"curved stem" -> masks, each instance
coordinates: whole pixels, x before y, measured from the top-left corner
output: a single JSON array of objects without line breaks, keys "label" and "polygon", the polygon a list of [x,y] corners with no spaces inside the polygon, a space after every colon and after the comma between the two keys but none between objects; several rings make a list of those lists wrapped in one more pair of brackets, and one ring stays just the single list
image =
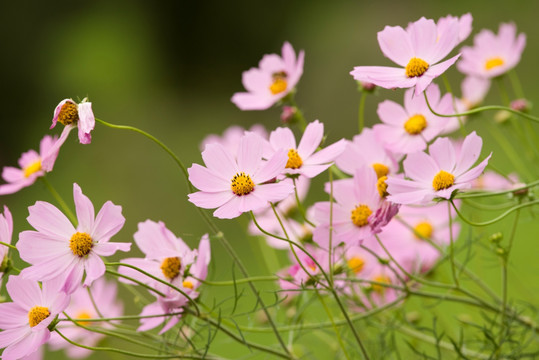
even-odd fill
[{"label": "curved stem", "polygon": [[424,96],[428,107],[431,112],[435,115],[441,117],[452,117],[465,116],[474,114],[486,111],[495,110],[504,110],[528,119],[539,123],[539,118],[533,116],[513,109],[509,107],[496,105],[492,105],[479,107],[471,110],[460,113],[452,114],[440,114],[433,110],[429,102],[425,91]]},{"label": "curved stem", "polygon": [[123,274],[117,272],[112,270],[106,269],[106,273],[108,273],[115,276],[124,278],[135,283],[140,286],[144,287],[148,290],[153,292],[162,297],[166,297],[166,295],[165,294],[138,280]]},{"label": "curved stem", "polygon": [[539,185],[539,180],[536,180],[526,185],[512,189],[496,192],[480,192],[472,193],[474,192],[466,193],[460,193],[455,196],[455,199],[477,198],[480,197],[488,197],[508,194],[522,191],[538,185]]},{"label": "curved stem", "polygon": [[522,204],[515,206],[493,219],[488,221],[477,223],[478,222],[473,222],[465,218],[455,205],[452,199],[450,202],[460,218],[469,225],[478,227],[487,226],[497,222],[507,216],[513,212],[526,207],[535,205],[539,204],[539,200],[532,201]]},{"label": "curved stem", "polygon": [[250,282],[265,281],[278,281],[280,278],[277,276],[260,276],[256,277],[253,277],[241,279],[238,279],[234,281],[212,281],[202,280],[195,277],[194,278],[202,283],[206,285],[213,286],[233,286],[236,284],[241,284]]},{"label": "curved stem", "polygon": [[7,247],[18,251],[17,247],[11,244],[0,241],[0,245],[2,245]]},{"label": "curved stem", "polygon": [[53,187],[50,183],[46,178],[45,176],[41,177],[40,178],[42,182],[43,182],[49,191],[53,196],[73,225],[76,226],[78,222],[76,217],[70,209],[69,207],[59,194]]}]

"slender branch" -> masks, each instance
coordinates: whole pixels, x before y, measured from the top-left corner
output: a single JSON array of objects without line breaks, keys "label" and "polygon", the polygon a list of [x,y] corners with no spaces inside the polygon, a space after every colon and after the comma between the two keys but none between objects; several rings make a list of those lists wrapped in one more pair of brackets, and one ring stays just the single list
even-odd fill
[{"label": "slender branch", "polygon": [[49,191],[53,196],[62,209],[65,214],[69,219],[74,226],[78,225],[77,224],[77,219],[66,203],[46,178],[45,176],[39,178],[41,179],[41,180],[45,185]]},{"label": "slender branch", "polygon": [[513,212],[523,208],[539,204],[539,200],[532,201],[522,204],[513,207],[492,220],[476,223],[478,222],[473,222],[465,218],[455,205],[452,199],[450,202],[460,218],[469,225],[478,227],[487,226],[497,222],[507,216]]}]

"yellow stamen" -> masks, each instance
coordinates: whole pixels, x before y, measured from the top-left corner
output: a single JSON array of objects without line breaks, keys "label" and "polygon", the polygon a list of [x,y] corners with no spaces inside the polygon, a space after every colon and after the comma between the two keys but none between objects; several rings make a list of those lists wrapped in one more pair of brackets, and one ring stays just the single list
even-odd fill
[{"label": "yellow stamen", "polygon": [[26,167],[24,169],[24,176],[27,178],[31,176],[33,174],[41,170],[41,160],[37,160]]},{"label": "yellow stamen", "polygon": [[175,278],[175,277],[179,275],[181,266],[181,261],[179,257],[170,257],[164,259],[160,267],[164,276],[169,279],[171,280]]},{"label": "yellow stamen", "polygon": [[504,60],[502,58],[498,57],[495,57],[488,59],[485,64],[485,68],[486,70],[490,70],[496,67],[502,66],[504,64]]},{"label": "yellow stamen", "polygon": [[37,326],[40,322],[44,320],[48,317],[50,316],[50,312],[48,308],[40,306],[35,306],[30,309],[30,310],[28,314],[29,323],[30,327],[32,327]]},{"label": "yellow stamen", "polygon": [[275,95],[280,93],[286,91],[288,85],[287,82],[287,74],[284,72],[279,72],[274,74],[273,75],[273,82],[270,86],[269,88],[272,94]]},{"label": "yellow stamen", "polygon": [[70,240],[70,248],[74,255],[81,257],[88,255],[91,250],[93,246],[93,241],[89,234],[77,232],[72,237]]},{"label": "yellow stamen", "polygon": [[372,166],[376,173],[378,179],[384,176],[387,176],[389,172],[389,168],[385,165],[380,163],[373,163]]},{"label": "yellow stamen", "polygon": [[[79,312],[78,312],[75,317],[77,319],[91,319],[92,317],[92,315],[87,311],[83,310]],[[84,326],[91,326],[92,324],[92,322],[75,322],[76,324],[80,324]]]},{"label": "yellow stamen", "polygon": [[[389,278],[387,276],[383,275],[378,275],[380,276],[376,276],[373,280],[379,283],[390,284],[391,282]],[[385,286],[376,284],[372,284],[372,289],[377,292],[377,293],[382,294],[385,292],[386,288]]]},{"label": "yellow stamen", "polygon": [[234,193],[239,196],[246,195],[253,191],[254,187],[254,183],[249,175],[247,175],[243,172],[235,174],[231,181],[231,188]]},{"label": "yellow stamen", "polygon": [[361,204],[357,206],[356,205],[355,209],[351,211],[351,219],[355,226],[362,227],[368,224],[368,218],[372,213],[372,211],[367,205]]},{"label": "yellow stamen", "polygon": [[288,160],[286,164],[285,168],[296,169],[300,168],[301,167],[303,163],[302,159],[298,153],[295,149],[290,149],[288,153]]},{"label": "yellow stamen", "polygon": [[446,189],[450,187],[454,184],[455,178],[455,176],[443,170],[442,170],[436,174],[433,180],[432,184],[433,188],[437,191]]},{"label": "yellow stamen", "polygon": [[417,135],[421,133],[427,126],[427,122],[425,117],[423,115],[417,114],[411,117],[405,122],[404,127],[405,131],[410,134],[413,135]]},{"label": "yellow stamen", "polygon": [[415,57],[410,60],[405,69],[406,73],[406,76],[410,78],[413,77],[418,77],[422,75],[428,70],[429,66],[429,64],[423,60]]},{"label": "yellow stamen", "polygon": [[194,287],[193,283],[191,281],[185,280],[187,281],[183,281],[182,285],[184,288],[193,289]]},{"label": "yellow stamen", "polygon": [[78,106],[70,101],[66,101],[68,102],[65,102],[60,111],[57,120],[64,125],[69,125],[75,123],[77,123],[79,119],[78,110]]},{"label": "yellow stamen", "polygon": [[388,187],[387,183],[385,182],[388,178],[387,176],[383,176],[378,179],[376,186],[381,198],[384,198],[389,195],[387,191],[387,187]]},{"label": "yellow stamen", "polygon": [[347,262],[348,267],[355,273],[357,274],[361,272],[363,270],[365,263],[365,261],[361,258],[357,256],[353,256],[355,257],[350,258]]},{"label": "yellow stamen", "polygon": [[416,238],[421,239],[430,239],[434,230],[432,225],[429,222],[425,221],[421,222],[414,227],[414,230]]}]

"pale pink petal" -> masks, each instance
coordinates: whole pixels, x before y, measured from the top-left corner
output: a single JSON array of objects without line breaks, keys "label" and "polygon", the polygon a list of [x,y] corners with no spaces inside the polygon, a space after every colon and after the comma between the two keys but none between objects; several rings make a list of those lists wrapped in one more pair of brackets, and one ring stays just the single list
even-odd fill
[{"label": "pale pink petal", "polygon": [[166,325],[160,330],[158,334],[160,335],[171,329],[172,327],[178,323],[180,319],[179,316],[172,316]]},{"label": "pale pink petal", "polygon": [[247,93],[236,93],[232,96],[231,101],[241,110],[265,110],[271,107],[279,98],[273,97],[269,95],[265,95],[253,93]]},{"label": "pale pink petal", "polygon": [[203,208],[207,209],[211,209],[222,206],[236,196],[231,190],[227,191],[217,192],[213,193],[200,191],[194,193],[188,194],[188,200],[197,206]]},{"label": "pale pink petal", "polygon": [[342,139],[337,142],[326,147],[320,150],[305,160],[304,164],[308,165],[328,163],[333,161],[344,151],[346,144],[345,140]]},{"label": "pale pink petal", "polygon": [[476,162],[480,155],[482,147],[482,138],[477,135],[475,131],[474,131],[465,138],[463,144],[458,157],[457,164],[454,171],[454,175],[458,176],[462,174],[466,171]]},{"label": "pale pink petal", "polygon": [[297,149],[298,153],[302,159],[308,158],[317,148],[320,144],[324,135],[324,125],[317,120],[308,124],[304,132]]},{"label": "pale pink petal", "polygon": [[405,73],[405,69],[400,68],[373,66],[357,66],[349,73],[353,76],[355,80],[366,82],[370,82],[378,86],[389,89],[398,88],[409,88],[415,86],[417,82],[417,78],[408,78]]},{"label": "pale pink petal", "polygon": [[83,277],[84,271],[84,265],[83,260],[79,258],[75,258],[71,266],[60,275],[56,278],[52,279],[54,281],[64,282],[62,288],[65,293],[71,294],[78,290],[81,286],[81,282]]},{"label": "pale pink petal", "polygon": [[448,22],[443,34],[441,34],[435,42],[430,45],[434,45],[428,61],[433,63],[437,63],[448,55],[455,47],[460,41],[460,30],[459,21],[455,18]]},{"label": "pale pink petal", "polygon": [[271,74],[264,72],[257,68],[252,68],[242,73],[242,83],[246,90],[247,90],[251,93],[262,93],[267,92],[269,86],[272,82]]},{"label": "pale pink petal", "polygon": [[28,309],[23,309],[20,304],[13,302],[8,303],[0,303],[0,328],[4,330],[9,329],[15,328],[26,325],[28,322]]},{"label": "pale pink petal", "polygon": [[[409,117],[407,113],[403,107],[395,102],[390,100],[386,100],[378,104],[377,113],[380,119],[383,123],[392,125],[397,126],[403,126],[403,124]],[[406,101],[406,95],[405,96],[405,103]],[[408,92],[404,93],[408,94]]]},{"label": "pale pink petal", "polygon": [[237,160],[238,168],[243,172],[250,175],[254,174],[260,166],[261,159],[262,155],[262,147],[259,145],[265,141],[258,135],[254,133],[246,133],[241,139],[240,141]]},{"label": "pale pink petal", "polygon": [[285,68],[285,64],[283,60],[279,55],[275,54],[265,54],[259,63],[259,68],[263,71],[270,74],[282,71]]},{"label": "pale pink petal", "polygon": [[404,160],[403,165],[406,176],[414,180],[419,181],[423,183],[431,183],[434,177],[440,170],[436,162],[430,156],[423,152],[417,152],[408,155],[406,159]]},{"label": "pale pink petal", "polygon": [[11,167],[4,167],[2,171],[2,178],[7,182],[17,182],[24,178],[24,171],[19,168]]},{"label": "pale pink petal", "polygon": [[19,240],[16,245],[22,259],[27,262],[33,264],[49,259],[51,257],[55,257],[71,253],[68,242],[66,241],[52,239],[47,235],[33,231],[24,231],[19,234]]},{"label": "pale pink petal", "polygon": [[[164,317],[142,318],[140,320],[141,324],[136,331],[146,331],[154,328],[160,325],[167,317],[162,316]],[[157,303],[159,302],[154,302],[144,307],[140,315],[142,316],[146,316],[163,314],[164,312],[163,308]]]},{"label": "pale pink petal", "polygon": [[73,226],[62,212],[48,202],[38,201],[34,205],[29,207],[29,215],[26,220],[37,230],[52,237],[56,237],[60,239],[70,239],[75,232],[76,232]]},{"label": "pale pink petal", "polygon": [[384,55],[396,63],[404,67],[406,66],[412,57],[414,57],[414,50],[410,41],[410,37],[403,28],[398,26],[394,27],[390,26],[386,26],[382,31],[378,32],[377,37],[379,45]]},{"label": "pale pink petal", "polygon": [[122,214],[122,207],[118,205],[114,205],[111,201],[107,201],[102,207],[96,217],[93,228],[90,234],[95,241],[103,242],[109,241],[110,238],[120,231],[125,222],[125,218]]},{"label": "pale pink petal", "polygon": [[73,183],[73,194],[76,210],[78,222],[78,226],[77,230],[86,233],[90,233],[93,227],[95,214],[93,205],[89,198],[83,194],[79,184]]},{"label": "pale pink petal", "polygon": [[231,183],[231,179],[225,179],[219,174],[217,174],[209,169],[198,164],[193,164],[188,170],[189,177],[189,181],[198,189],[203,191],[212,192],[216,192],[230,190]]},{"label": "pale pink petal", "polygon": [[411,24],[407,32],[410,38],[410,42],[414,51],[414,57],[420,58],[428,63],[436,62],[432,55],[435,45],[437,45],[437,27],[433,20],[422,17],[422,18]]},{"label": "pale pink petal", "polygon": [[242,213],[239,211],[240,197],[235,195],[228,201],[224,204],[214,211],[213,215],[218,218],[227,219],[238,217]]},{"label": "pale pink petal", "polygon": [[260,198],[270,202],[277,202],[282,200],[294,192],[294,185],[290,179],[286,179],[277,183],[273,183],[260,185],[255,188],[256,196]]},{"label": "pale pink petal", "polygon": [[60,276],[65,278],[68,274],[68,268],[70,272],[72,267],[76,265],[78,258],[71,253],[57,256],[58,257],[51,257],[46,261],[34,264],[31,266],[22,270],[21,274],[24,278],[33,280],[46,281],[54,278]]},{"label": "pale pink petal", "polygon": [[2,360],[14,360],[19,359],[34,352],[50,338],[50,331],[46,329],[39,331],[32,331],[26,336],[16,343],[6,348],[2,354]]},{"label": "pale pink petal", "polygon": [[66,102],[71,102],[72,104],[76,104],[75,103],[73,100],[69,99],[64,99],[58,104],[53,113],[53,118],[52,123],[50,127],[50,129],[54,128],[56,124],[62,107]]},{"label": "pale pink petal", "polygon": [[66,126],[65,126],[61,134],[59,139],[55,142],[52,148],[50,148],[47,154],[42,154],[42,161],[41,165],[43,170],[47,172],[52,171],[55,162],[59,152],[60,148],[67,139],[70,132],[76,125],[71,124]]},{"label": "pale pink petal", "polygon": [[26,327],[19,327],[12,329],[7,329],[0,332],[0,348],[4,348],[19,341],[23,338],[29,335],[31,332],[30,326]]},{"label": "pale pink petal", "polygon": [[235,174],[239,172],[239,170],[236,162],[229,152],[223,146],[219,144],[214,143],[207,145],[202,153],[202,157],[205,164],[207,168],[215,174],[215,176],[220,176],[222,179],[230,181]]},{"label": "pale pink petal", "polygon": [[29,186],[35,182],[35,179],[28,179],[20,182],[0,185],[0,195],[5,195],[12,194],[17,192],[23,188]]},{"label": "pale pink petal", "polygon": [[455,167],[456,159],[455,151],[453,145],[449,139],[450,138],[438,138],[434,143],[429,146],[429,152],[432,158],[437,164],[439,169],[444,170],[448,172],[453,172]]},{"label": "pale pink petal", "polygon": [[208,270],[208,266],[211,258],[211,250],[209,238],[208,234],[204,234],[201,238],[198,249],[198,254],[196,262],[193,265],[190,270],[190,273],[202,280],[205,280],[207,275]]},{"label": "pale pink petal", "polygon": [[289,128],[282,128],[280,127],[271,132],[270,136],[269,141],[271,145],[274,150],[284,149],[287,151],[291,149],[296,149],[296,143],[294,135]]},{"label": "pale pink petal", "polygon": [[253,181],[257,184],[266,182],[275,178],[284,171],[288,159],[287,150],[281,149],[274,153],[272,157],[259,168],[257,170],[253,175]]},{"label": "pale pink petal", "polygon": [[95,125],[95,118],[92,109],[92,102],[83,102],[78,105],[78,109],[79,119],[77,126],[81,129],[83,133],[88,134],[94,129]]},{"label": "pale pink petal", "polygon": [[327,169],[332,165],[330,162],[329,164],[319,165],[305,165],[305,164],[300,168],[302,169],[294,170],[290,170],[290,173],[295,173],[300,174],[308,178],[313,178],[321,173]]},{"label": "pale pink petal", "polygon": [[98,242],[91,250],[100,256],[110,256],[119,251],[127,252],[130,251],[131,243],[113,242]]},{"label": "pale pink petal", "polygon": [[92,252],[88,256],[85,262],[84,260],[84,265],[86,273],[86,277],[84,282],[84,286],[91,286],[92,282],[104,275],[106,268],[104,263],[102,259],[97,255]]},{"label": "pale pink petal", "polygon": [[[151,274],[160,278],[164,277],[160,268],[161,263],[156,261],[140,258],[128,258],[126,259],[122,259],[121,262],[127,264],[135,266],[140,269]],[[155,281],[142,273],[136,270],[126,266],[119,266],[118,271],[119,273],[130,277],[147,284]],[[130,280],[120,277],[119,279],[121,282],[133,284]]]},{"label": "pale pink petal", "polygon": [[6,287],[9,294],[14,303],[20,304],[22,308],[28,311],[33,307],[39,304],[43,304],[41,289],[36,281],[24,279],[23,277],[10,275]]},{"label": "pale pink petal", "polygon": [[488,160],[489,160],[492,154],[492,153],[478,165],[460,176],[457,181],[463,183],[470,182],[480,176],[484,169],[488,164]]}]

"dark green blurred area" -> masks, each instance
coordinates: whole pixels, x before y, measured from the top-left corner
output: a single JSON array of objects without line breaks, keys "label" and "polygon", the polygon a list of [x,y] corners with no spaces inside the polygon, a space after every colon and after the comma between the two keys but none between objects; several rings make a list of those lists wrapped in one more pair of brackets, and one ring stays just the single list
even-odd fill
[{"label": "dark green blurred area", "polygon": [[[60,134],[61,128],[49,129],[54,108],[64,97],[79,100],[88,96],[97,117],[112,123],[136,126],[151,133],[168,145],[188,167],[194,162],[201,163],[199,144],[208,133],[220,133],[234,123],[248,128],[255,123],[263,123],[269,131],[280,125],[279,110],[241,112],[229,101],[233,93],[242,91],[241,72],[257,65],[264,53],[280,53],[283,41],[290,41],[296,50],[305,49],[305,72],[298,86],[297,101],[309,121],[319,119],[325,124],[329,142],[357,133],[358,92],[349,72],[356,65],[393,65],[381,54],[375,35],[387,25],[404,25],[423,16],[436,19],[447,14],[460,15],[470,11],[474,17],[472,36],[464,44],[471,44],[473,35],[483,27],[496,31],[500,22],[515,21],[519,32],[527,33],[527,46],[517,70],[529,99],[536,102],[539,95],[536,66],[539,62],[539,28],[537,24],[539,1],[475,1],[340,1],[265,1],[97,1],[84,2],[62,1],[47,2],[35,1],[4,2],[0,4],[0,37],[4,55],[0,59],[2,74],[2,127],[0,131],[0,166],[15,166],[20,153],[37,147],[44,134]],[[53,172],[47,177],[66,200],[72,204],[72,183],[77,182],[98,208],[108,199],[122,206],[127,222],[116,241],[131,241],[138,222],[148,219],[164,221],[172,231],[195,247],[207,229],[187,199],[186,184],[180,171],[165,153],[148,140],[134,133],[106,128],[97,124],[91,145],[79,145],[74,131],[61,151]],[[239,221],[218,221],[254,275],[267,275],[261,255],[253,253],[258,246],[247,239],[241,225],[246,225],[246,218]],[[54,201],[40,182],[15,194],[2,197],[0,203],[8,205],[14,214],[15,234],[30,227],[24,220],[28,213],[27,208],[37,200]],[[230,279],[230,260],[218,244],[212,244],[213,260],[210,278]],[[377,122],[376,104],[389,97],[402,102],[403,91],[385,91],[367,101],[367,122],[372,125]],[[506,172],[514,170],[486,131],[478,134],[487,138],[484,153],[494,152],[493,161]],[[535,252],[527,252],[518,245],[515,251],[523,254],[526,273],[537,274],[538,267],[533,258],[537,247],[535,234],[528,242]],[[529,301],[537,294],[537,280],[530,276],[527,286],[518,285]],[[313,183],[313,201],[321,198],[321,184],[328,179],[323,176]],[[447,74],[457,90],[461,76],[453,66]],[[493,87],[487,102],[499,102],[499,96]],[[486,267],[497,265],[486,259]],[[515,273],[524,269],[518,264]],[[138,311],[129,304],[129,311]]]}]

